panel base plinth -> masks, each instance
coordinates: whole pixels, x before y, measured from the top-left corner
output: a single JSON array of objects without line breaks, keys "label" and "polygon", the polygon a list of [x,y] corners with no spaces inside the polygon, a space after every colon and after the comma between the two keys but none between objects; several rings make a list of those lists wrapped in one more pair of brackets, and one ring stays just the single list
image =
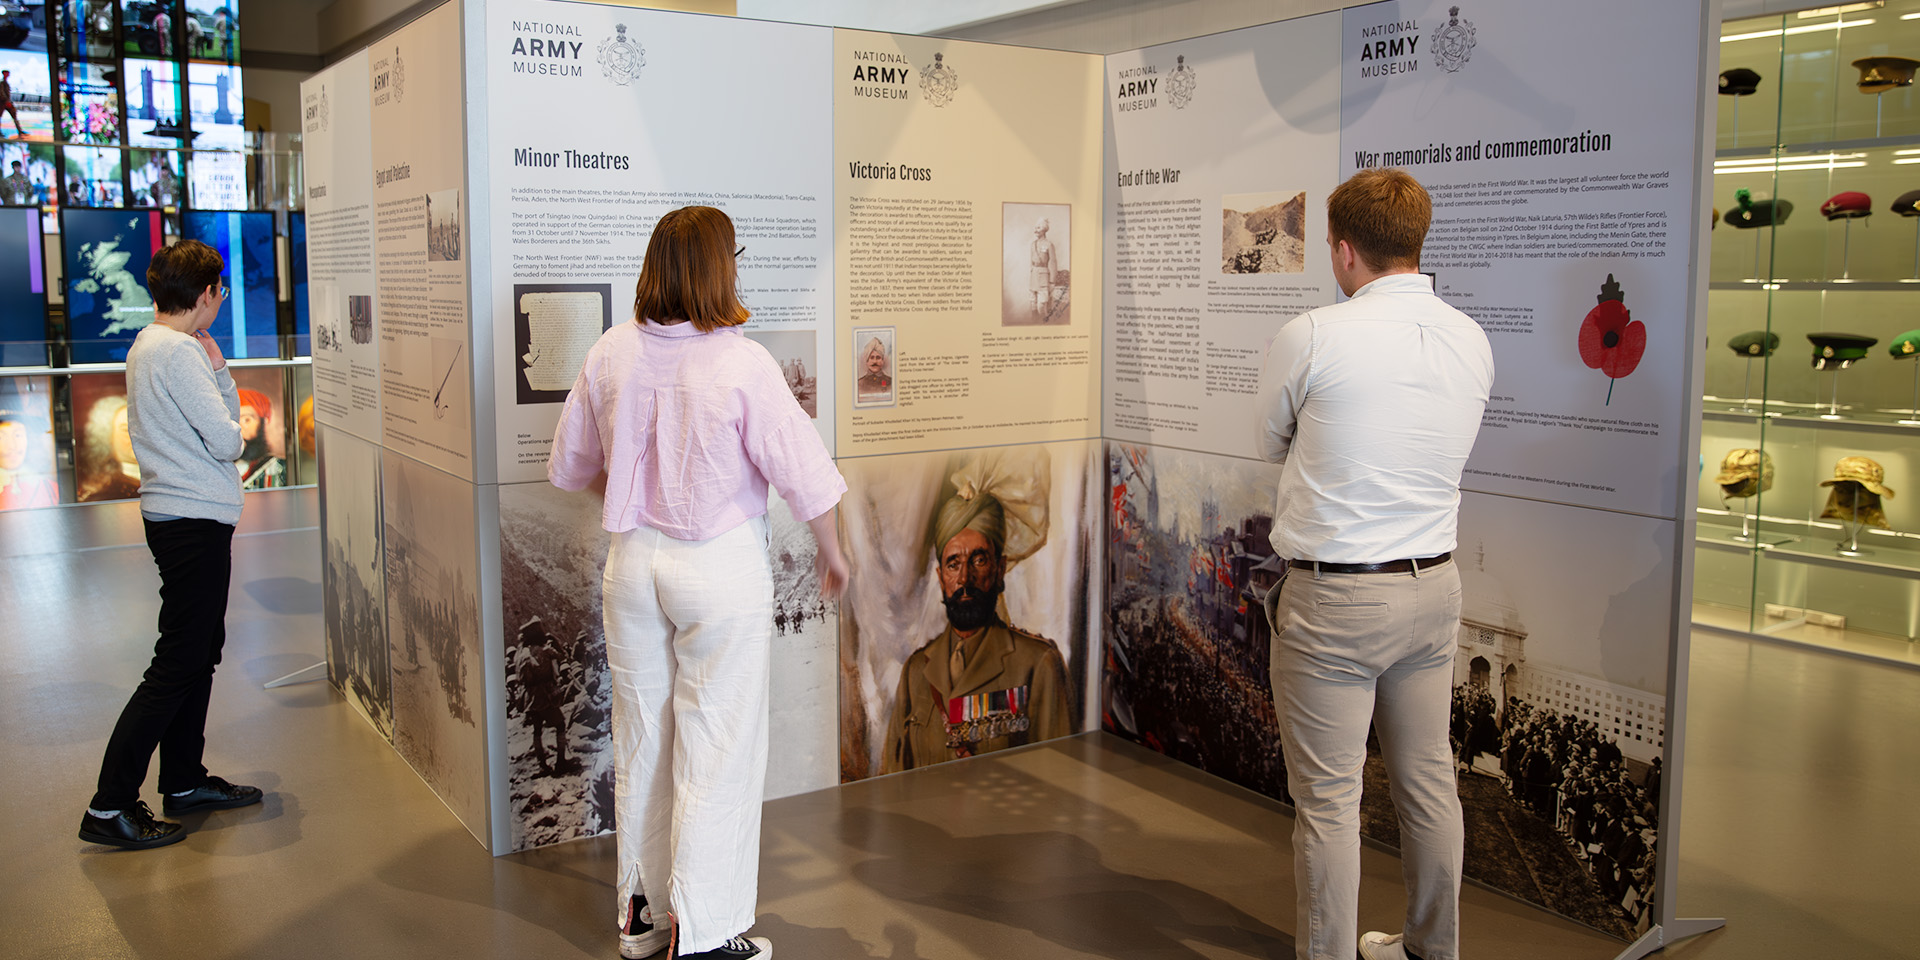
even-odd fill
[{"label": "panel base plinth", "polygon": [[327,679],[327,663],[321,661],[265,683],[262,688],[269,689],[318,681]]},{"label": "panel base plinth", "polygon": [[1679,940],[1710,932],[1725,927],[1725,918],[1679,918],[1664,924],[1656,924],[1614,959],[1617,960],[1639,960],[1650,955]]}]

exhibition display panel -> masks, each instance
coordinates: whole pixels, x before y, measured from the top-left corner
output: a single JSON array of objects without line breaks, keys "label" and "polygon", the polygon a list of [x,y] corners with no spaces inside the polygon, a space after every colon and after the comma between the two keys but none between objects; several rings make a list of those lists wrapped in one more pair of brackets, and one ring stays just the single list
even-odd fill
[{"label": "exhibition display panel", "polygon": [[1920,100],[1912,86],[1920,43],[1920,2],[1896,0],[1883,4],[1818,10],[1723,23],[1712,203],[1718,212],[1712,231],[1695,592],[1700,621],[1795,638],[1803,627],[1844,627],[1849,633],[1914,640],[1920,633],[1920,516],[1897,494],[1910,483],[1920,428],[1920,326],[1912,315],[1920,282]]},{"label": "exhibition display panel", "polygon": [[[1286,801],[1258,603],[1282,570],[1270,544],[1276,468],[1255,459],[1253,398],[1267,341],[1290,317],[1339,298],[1321,246],[1327,193],[1358,168],[1407,167],[1436,199],[1425,266],[1439,293],[1487,329],[1499,374],[1466,478],[1457,561],[1466,587],[1453,712],[1473,878],[1649,949],[1702,926],[1673,912],[1696,502],[1698,315],[1703,314],[1711,26],[1705,5],[1384,2],[1106,57],[550,0],[450,0],[302,84],[307,273],[327,561],[329,670],[339,686],[490,851],[505,853],[609,830],[612,787],[596,504],[543,482],[553,428],[589,345],[620,322],[654,219],[691,202],[721,207],[737,223],[748,335],[767,347],[849,479],[841,526],[855,576],[838,608],[818,602],[808,535],[776,501],[769,526],[776,585],[771,797],[1097,727]],[[1031,652],[1047,681],[951,699],[936,732],[912,729],[947,621],[933,561],[949,521],[989,505],[1006,516],[1001,614],[1011,647]],[[1641,55],[1597,74],[1564,71],[1551,39],[1574,33]],[[684,134],[723,116],[765,150]],[[1853,198],[1834,199],[1835,229],[1861,231]],[[1395,845],[1392,817],[1374,806],[1365,832]],[[530,116],[552,118],[553,135],[527,136]]]}]

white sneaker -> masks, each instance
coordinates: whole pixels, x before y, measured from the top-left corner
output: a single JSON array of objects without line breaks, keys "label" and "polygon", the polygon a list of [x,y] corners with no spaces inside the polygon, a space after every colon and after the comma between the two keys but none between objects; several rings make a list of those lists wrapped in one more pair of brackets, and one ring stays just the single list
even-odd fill
[{"label": "white sneaker", "polygon": [[630,919],[628,928],[620,933],[620,956],[626,960],[644,960],[666,949],[669,944],[671,932],[666,924],[655,924],[651,910],[643,897],[635,897],[630,908]]},{"label": "white sneaker", "polygon": [[1403,943],[1404,934],[1390,934],[1374,931],[1363,934],[1358,940],[1358,951],[1363,960],[1408,960]]}]

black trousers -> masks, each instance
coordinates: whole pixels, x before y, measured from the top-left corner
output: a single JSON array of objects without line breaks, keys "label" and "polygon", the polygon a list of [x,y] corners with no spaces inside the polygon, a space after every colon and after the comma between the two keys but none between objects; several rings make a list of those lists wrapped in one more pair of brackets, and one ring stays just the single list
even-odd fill
[{"label": "black trousers", "polygon": [[210,520],[185,518],[171,521],[145,521],[146,538],[160,575],[159,635],[152,662],[123,711],[108,742],[91,808],[102,810],[126,809],[137,802],[156,746],[160,754],[159,791],[172,794],[200,786],[208,774],[202,762],[205,743],[204,733],[213,675],[224,645],[234,526]]}]

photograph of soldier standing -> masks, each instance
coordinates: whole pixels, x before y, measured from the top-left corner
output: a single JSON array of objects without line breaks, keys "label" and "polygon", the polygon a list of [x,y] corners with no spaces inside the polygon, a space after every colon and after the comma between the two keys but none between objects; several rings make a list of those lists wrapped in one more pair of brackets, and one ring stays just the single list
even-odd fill
[{"label": "photograph of soldier standing", "polygon": [[1267,461],[1283,464],[1270,540],[1289,568],[1265,602],[1273,633],[1271,672],[1289,787],[1297,805],[1293,838],[1298,918],[1296,955],[1303,960],[1348,960],[1358,924],[1360,799],[1370,722],[1377,731],[1401,831],[1409,907],[1403,933],[1360,935],[1357,949],[1366,960],[1457,960],[1463,829],[1449,734],[1454,652],[1462,605],[1460,578],[1454,563],[1462,470],[1478,431],[1494,375],[1489,339],[1474,320],[1442,302],[1418,262],[1432,213],[1428,193],[1404,170],[1361,170],[1328,196],[1327,234],[1335,280],[1350,300],[1303,314],[1283,326],[1269,345],[1258,396],[1258,446]]}]

